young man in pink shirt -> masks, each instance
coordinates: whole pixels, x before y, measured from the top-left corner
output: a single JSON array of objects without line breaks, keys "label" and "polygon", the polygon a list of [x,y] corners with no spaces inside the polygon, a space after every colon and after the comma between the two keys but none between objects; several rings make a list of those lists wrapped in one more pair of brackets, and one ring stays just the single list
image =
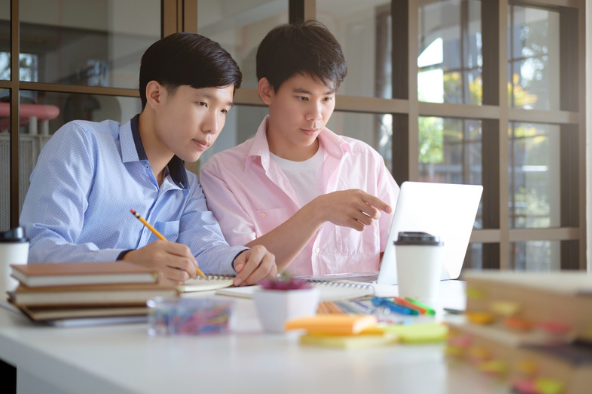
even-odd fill
[{"label": "young man in pink shirt", "polygon": [[295,275],[317,275],[352,272],[377,272],[385,248],[393,210],[400,190],[377,151],[361,141],[338,135],[324,127],[335,109],[335,93],[347,73],[347,66],[340,46],[332,34],[320,23],[309,21],[304,23],[279,26],[270,31],[259,46],[256,59],[259,95],[269,108],[269,114],[262,122],[254,138],[210,158],[200,171],[200,181],[206,195],[208,206],[219,222],[226,240],[232,245],[263,245],[275,255],[279,271],[286,268]]}]

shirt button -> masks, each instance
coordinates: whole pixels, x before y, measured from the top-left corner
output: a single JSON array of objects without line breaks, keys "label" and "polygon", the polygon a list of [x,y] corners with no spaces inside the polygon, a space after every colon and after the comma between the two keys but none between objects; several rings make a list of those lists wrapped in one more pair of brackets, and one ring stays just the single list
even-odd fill
[{"label": "shirt button", "polygon": [[265,212],[261,212],[260,214],[261,218],[265,218],[267,216]]},{"label": "shirt button", "polygon": [[320,250],[321,249],[317,247],[315,250],[315,253],[318,254],[319,254]]}]

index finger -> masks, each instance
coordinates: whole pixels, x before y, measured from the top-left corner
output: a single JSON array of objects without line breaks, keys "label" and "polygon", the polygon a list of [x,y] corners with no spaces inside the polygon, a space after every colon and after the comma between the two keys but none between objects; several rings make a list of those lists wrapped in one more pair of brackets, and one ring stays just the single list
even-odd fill
[{"label": "index finger", "polygon": [[164,250],[168,253],[182,257],[186,257],[192,259],[192,261],[195,261],[195,258],[192,253],[189,247],[185,245],[174,242],[168,242],[164,243]]},{"label": "index finger", "polygon": [[374,196],[366,193],[366,196],[363,197],[363,201],[367,204],[387,213],[391,213],[392,212],[392,208],[386,203],[377,197]]},{"label": "index finger", "polygon": [[250,252],[245,261],[243,269],[241,271],[237,276],[240,280],[240,284],[246,284],[246,281],[257,268],[262,260],[265,254],[265,249],[256,248],[252,248],[248,251]]}]

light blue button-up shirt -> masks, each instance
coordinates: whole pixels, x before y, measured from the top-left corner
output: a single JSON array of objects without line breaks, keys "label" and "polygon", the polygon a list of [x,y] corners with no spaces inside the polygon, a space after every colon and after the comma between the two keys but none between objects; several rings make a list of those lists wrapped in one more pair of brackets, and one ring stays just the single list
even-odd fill
[{"label": "light blue button-up shirt", "polygon": [[144,247],[158,238],[129,212],[134,208],[168,240],[189,246],[203,272],[214,274],[237,274],[232,267],[233,260],[245,247],[229,247],[213,215],[207,208],[204,194],[195,174],[186,171],[181,160],[175,156],[167,165],[167,175],[160,188],[145,153],[138,129],[138,115],[129,122],[122,125],[114,121],[93,122],[73,121],[60,128],[48,142],[42,151],[30,179],[31,183],[22,210],[20,221],[30,241],[29,262],[60,262],[115,261],[123,251]]}]

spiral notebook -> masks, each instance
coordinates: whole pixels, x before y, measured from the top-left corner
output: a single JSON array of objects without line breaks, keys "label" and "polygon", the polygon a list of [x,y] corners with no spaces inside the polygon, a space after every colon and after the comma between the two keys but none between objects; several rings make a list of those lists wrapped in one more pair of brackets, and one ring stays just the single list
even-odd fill
[{"label": "spiral notebook", "polygon": [[[316,279],[307,279],[312,285],[320,289],[320,301],[333,301],[348,300],[377,295],[376,285],[368,283],[364,283],[344,280],[340,281]],[[254,293],[260,290],[262,286],[247,286],[243,287],[221,288],[216,291],[216,295],[221,295],[240,298],[252,298]]]},{"label": "spiral notebook", "polygon": [[234,276],[216,275],[208,275],[207,280],[204,278],[199,276],[195,279],[190,279],[184,282],[184,284],[176,287],[178,291],[182,293],[204,291],[214,290],[228,287],[232,286],[235,278]]}]

